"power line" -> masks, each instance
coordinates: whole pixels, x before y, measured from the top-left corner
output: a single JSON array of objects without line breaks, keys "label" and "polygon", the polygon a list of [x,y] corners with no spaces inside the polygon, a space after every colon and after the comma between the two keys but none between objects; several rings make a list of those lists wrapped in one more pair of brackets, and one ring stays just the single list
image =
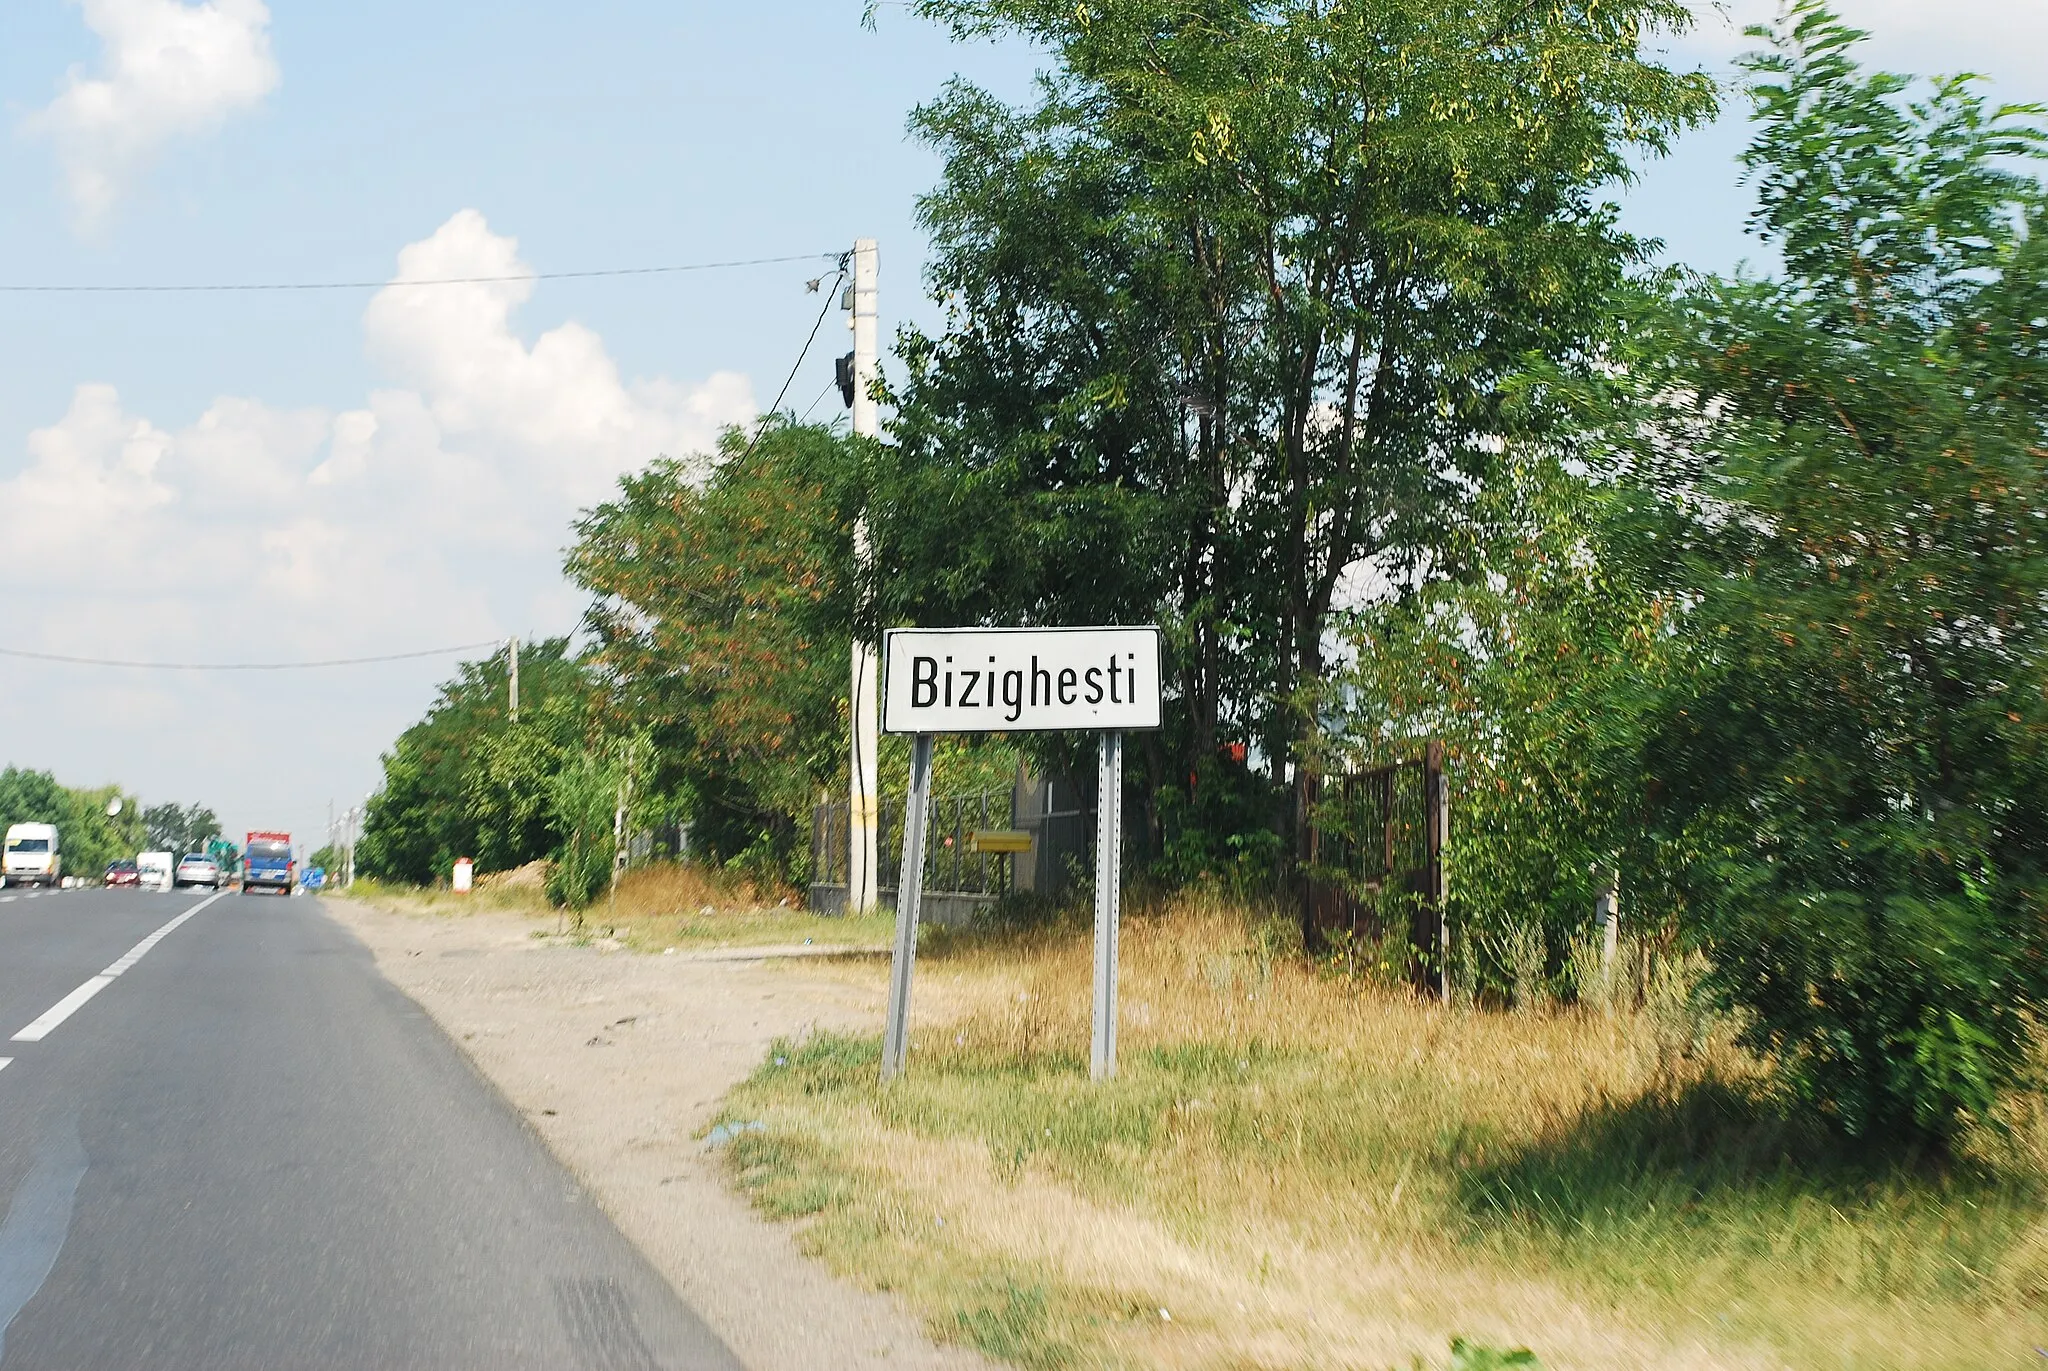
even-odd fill
[{"label": "power line", "polygon": [[833,306],[838,288],[848,275],[847,255],[834,255],[841,265],[831,287],[825,291],[825,300],[804,345],[777,395],[776,399],[762,417],[762,422],[744,455],[750,455],[767,429],[769,420],[781,410],[782,402],[815,341],[824,318]]},{"label": "power line", "polygon": [[584,279],[682,273],[786,263],[839,260],[840,253],[811,253],[783,256],[646,267],[405,280],[376,280],[276,283],[111,284],[0,284],[1,293],[174,293],[328,291],[553,280]]},{"label": "power line", "polygon": [[503,638],[482,642],[383,655],[298,662],[242,663],[169,663],[95,658],[0,648],[0,656],[65,664],[144,670],[189,671],[271,671],[313,669],[392,662],[455,654],[502,646]]},{"label": "power line", "polygon": [[826,386],[821,390],[801,418],[800,423],[807,423],[812,414],[830,391],[836,388],[837,382],[836,377],[827,382]]}]

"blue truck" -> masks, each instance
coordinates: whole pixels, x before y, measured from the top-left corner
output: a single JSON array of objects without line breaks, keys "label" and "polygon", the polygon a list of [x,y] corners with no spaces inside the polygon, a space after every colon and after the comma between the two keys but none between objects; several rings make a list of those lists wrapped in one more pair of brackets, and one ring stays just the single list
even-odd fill
[{"label": "blue truck", "polygon": [[259,889],[271,888],[289,897],[295,878],[295,863],[293,859],[290,834],[281,832],[249,832],[243,852],[242,894],[248,895]]}]

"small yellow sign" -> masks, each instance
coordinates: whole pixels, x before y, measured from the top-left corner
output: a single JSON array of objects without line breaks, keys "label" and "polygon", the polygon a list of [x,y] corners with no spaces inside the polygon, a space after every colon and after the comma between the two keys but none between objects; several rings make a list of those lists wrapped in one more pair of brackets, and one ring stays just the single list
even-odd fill
[{"label": "small yellow sign", "polygon": [[1029,852],[1032,848],[1032,833],[1024,830],[973,830],[969,836],[969,850],[982,853],[1001,853],[1020,854]]}]

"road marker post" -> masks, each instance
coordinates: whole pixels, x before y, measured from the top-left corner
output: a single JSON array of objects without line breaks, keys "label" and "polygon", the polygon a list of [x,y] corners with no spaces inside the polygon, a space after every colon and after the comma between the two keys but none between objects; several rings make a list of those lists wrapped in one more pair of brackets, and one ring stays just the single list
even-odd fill
[{"label": "road marker post", "polygon": [[[885,634],[881,731],[914,737],[881,1074],[885,1083],[902,1075],[907,1062],[911,989],[922,899],[934,736],[942,732],[1010,733],[1084,730],[1098,733],[1098,772],[1091,1078],[1113,1078],[1116,1069],[1118,948],[1121,912],[1123,733],[1159,729],[1162,708],[1160,632],[1155,626],[1051,629],[896,629]],[[991,851],[1015,851],[1004,831],[975,835]]]}]

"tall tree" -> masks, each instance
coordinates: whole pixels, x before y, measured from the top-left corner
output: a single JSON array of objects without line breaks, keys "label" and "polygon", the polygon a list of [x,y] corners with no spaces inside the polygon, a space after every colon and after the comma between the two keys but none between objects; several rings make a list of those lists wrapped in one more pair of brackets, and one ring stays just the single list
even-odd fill
[{"label": "tall tree", "polygon": [[920,205],[936,249],[928,280],[949,321],[938,336],[905,333],[894,458],[878,476],[878,565],[926,570],[877,585],[883,615],[922,622],[1163,620],[1174,656],[1173,752],[1152,743],[1152,785],[1215,774],[1218,742],[1231,737],[1261,748],[1276,790],[1292,773],[1298,814],[1330,670],[1332,614],[1373,587],[1392,594],[1460,573],[1474,490],[1494,478],[1504,441],[1542,428],[1545,412],[1503,404],[1503,384],[1535,358],[1589,367],[1606,326],[1606,301],[1645,247],[1618,230],[1602,192],[1715,106],[1707,78],[1670,71],[1642,55],[1645,33],[1690,22],[1678,0],[1607,0],[1331,3],[1327,0],[917,0],[914,8],[963,36],[1016,33],[1052,56],[1036,105],[1016,110],[961,82],[915,113],[912,128],[946,158],[943,182]]},{"label": "tall tree", "polygon": [[1753,60],[1758,126],[1745,160],[1760,196],[1752,227],[1784,254],[1782,275],[1701,281],[1623,360],[1613,379],[1628,398],[1610,427],[1636,574],[1684,608],[1671,627],[1676,664],[1649,717],[1642,766],[1655,834],[1681,855],[1686,919],[1713,952],[1715,987],[1812,1106],[1852,1134],[1945,1136],[1988,1111],[2022,1068],[2048,985],[2048,277],[2047,199],[2026,165],[2048,150],[2039,107],[1991,107],[1968,77],[1924,82],[1858,69],[1853,50],[1862,37],[1814,0],[1801,0]]},{"label": "tall tree", "polygon": [[504,654],[462,665],[456,678],[444,684],[425,717],[403,733],[383,760],[383,783],[369,804],[358,854],[359,868],[368,876],[423,883],[445,878],[457,856],[473,857],[484,871],[505,869],[544,857],[561,841],[548,802],[552,774],[587,743],[593,724],[592,685],[564,637],[520,644],[521,712],[517,724],[510,719],[508,666]]},{"label": "tall tree", "polygon": [[852,615],[852,534],[866,444],[824,429],[773,419],[754,441],[728,431],[707,475],[699,465],[666,459],[621,480],[620,496],[584,515],[568,565],[570,576],[596,597],[588,619],[599,640],[592,659],[610,678],[620,709],[651,732],[663,765],[654,784],[685,796],[692,814],[693,837],[721,856],[734,857],[766,838],[764,856],[778,865],[788,859],[819,790],[845,777],[845,690]]},{"label": "tall tree", "polygon": [[211,809],[196,803],[188,806],[168,802],[148,807],[142,814],[147,840],[153,849],[167,851],[180,855],[205,851],[208,840],[222,834],[219,819]]}]

